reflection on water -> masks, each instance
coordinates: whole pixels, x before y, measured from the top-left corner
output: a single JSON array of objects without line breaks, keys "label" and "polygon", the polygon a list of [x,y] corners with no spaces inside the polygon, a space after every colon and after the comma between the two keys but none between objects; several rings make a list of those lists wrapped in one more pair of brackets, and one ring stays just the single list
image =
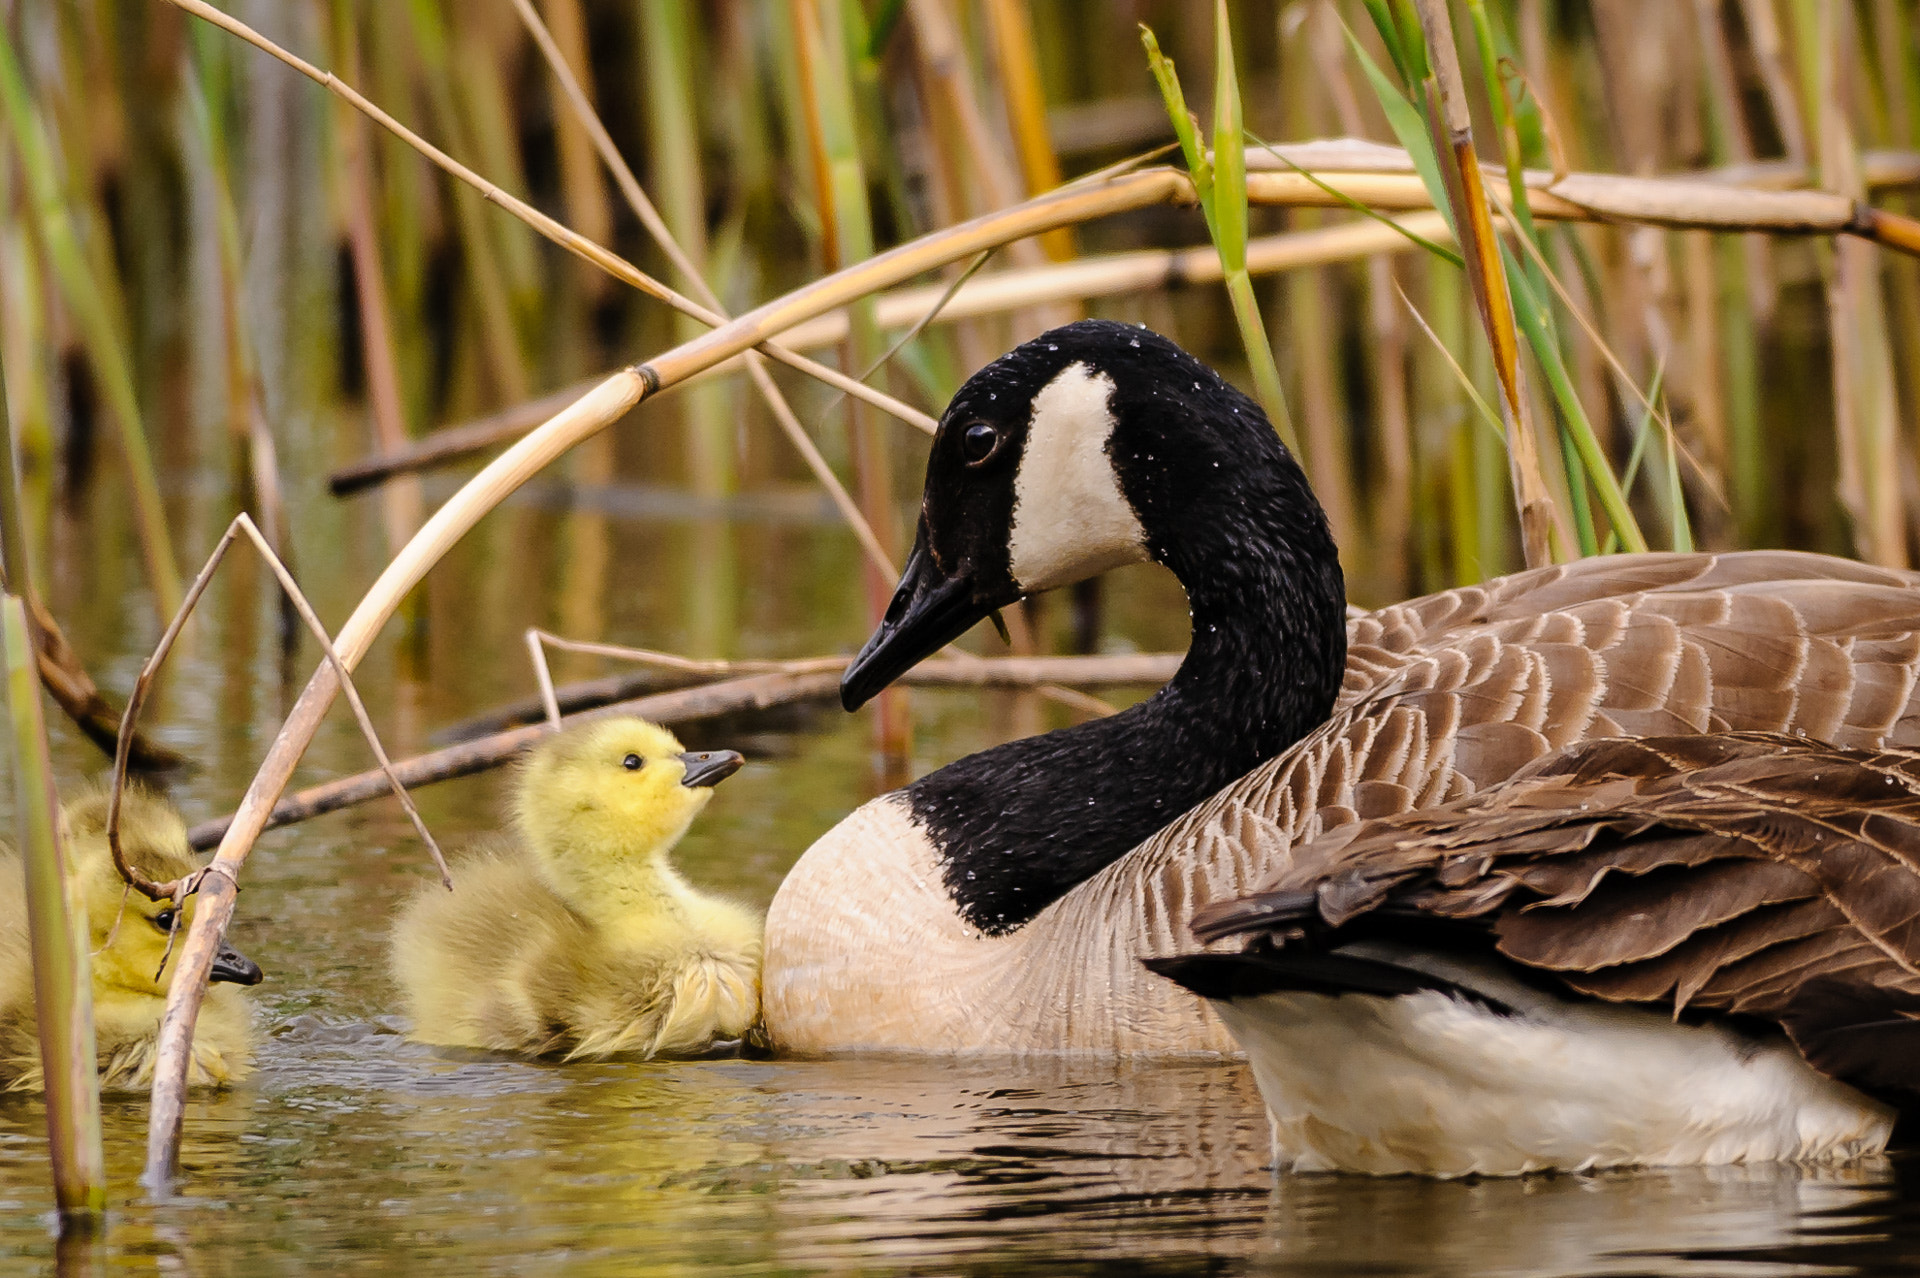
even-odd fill
[{"label": "reflection on water", "polygon": [[[298,1016],[279,1026],[252,1087],[196,1105],[189,1116],[185,1195],[157,1206],[122,1193],[100,1259],[175,1258],[184,1272],[337,1272],[361,1264],[405,1272],[629,1272],[637,1267],[738,1272],[783,1268],[1186,1270],[1208,1264],[1272,1272],[1454,1274],[1796,1273],[1844,1259],[1884,1268],[1916,1252],[1881,1220],[1899,1180],[1884,1162],[1839,1172],[1757,1167],[1452,1183],[1315,1176],[1275,1179],[1263,1168],[1265,1132],[1243,1071],[1229,1062],[847,1060],[547,1066],[407,1046],[389,1025]],[[15,1100],[0,1111],[0,1257],[49,1259],[37,1103]],[[110,1164],[123,1187],[139,1165],[141,1104],[123,1102],[108,1111]]]}]

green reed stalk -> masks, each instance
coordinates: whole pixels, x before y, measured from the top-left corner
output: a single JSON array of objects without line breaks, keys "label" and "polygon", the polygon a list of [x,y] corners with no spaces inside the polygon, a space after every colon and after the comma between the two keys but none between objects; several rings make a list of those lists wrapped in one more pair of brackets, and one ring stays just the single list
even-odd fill
[{"label": "green reed stalk", "polygon": [[[874,238],[856,120],[849,48],[840,0],[790,0],[789,9],[806,116],[808,150],[813,164],[824,264],[829,272],[873,256]],[[875,422],[863,403],[848,399],[859,507],[889,561],[898,562],[900,537],[893,498],[891,432]],[[867,294],[849,308],[850,336],[842,351],[843,369],[856,377],[872,368],[885,350],[873,296]],[[891,697],[883,693],[876,711],[881,753],[901,767],[911,746],[911,722],[905,693]],[[889,602],[893,587],[869,562],[862,568],[871,619],[877,621]]]},{"label": "green reed stalk", "polygon": [[[53,347],[44,302],[42,266],[26,229],[16,221],[1,231],[0,250],[8,267],[0,277],[0,356],[16,373],[10,384],[14,387],[16,436],[27,472],[40,478],[42,486],[53,470],[53,415],[46,364]],[[11,169],[0,177],[0,208],[13,209],[26,195],[11,184]]]},{"label": "green reed stalk", "polygon": [[[498,245],[489,230],[481,196],[462,182],[454,185],[452,200],[463,253],[463,267],[472,285],[486,357],[486,373],[503,402],[517,404],[529,397],[530,376],[514,313],[513,289]],[[407,8],[429,103],[449,153],[472,158],[476,153],[454,91],[448,38],[438,0],[413,0]]]},{"label": "green reed stalk", "polygon": [[96,1228],[105,1210],[106,1195],[87,935],[83,931],[86,915],[59,838],[57,806],[30,633],[23,602],[17,595],[0,594],[0,657],[4,657],[15,782],[16,829],[26,874],[24,892],[32,952],[35,1007],[44,1077],[50,1152],[56,1203],[64,1228]]},{"label": "green reed stalk", "polygon": [[[21,596],[0,594],[0,658],[5,664],[14,778],[17,843],[23,857],[36,1012],[44,1077],[50,1152],[56,1201],[64,1229],[95,1227],[105,1207],[105,1183],[85,909],[63,853],[32,630]],[[10,591],[26,592],[30,576],[16,468],[16,449],[5,404],[4,374],[0,372],[0,558]]]},{"label": "green reed stalk", "polygon": [[[574,115],[556,84],[548,96],[554,126],[560,176],[560,185],[568,225],[589,239],[602,244],[613,243],[613,208],[609,191],[588,132]],[[593,91],[587,39],[587,20],[580,0],[547,0],[543,7],[554,39],[591,100]],[[578,271],[591,298],[605,297],[613,282],[601,272]]]},{"label": "green reed stalk", "polygon": [[[507,190],[527,191],[528,181],[509,91],[503,76],[503,62],[519,56],[518,31],[514,25],[478,23],[468,20],[463,3],[451,7],[451,84],[477,168]],[[488,218],[487,225],[501,259],[518,321],[528,327],[542,302],[543,276],[537,240],[529,228],[515,219]],[[496,45],[495,35],[504,37],[505,47]]]},{"label": "green reed stalk", "polygon": [[1141,38],[1187,162],[1208,228],[1222,263],[1225,286],[1255,384],[1256,397],[1288,448],[1299,455],[1301,448],[1285,400],[1278,369],[1246,265],[1247,215],[1244,123],[1226,1],[1216,0],[1215,21],[1216,49],[1215,121],[1212,155],[1204,151],[1197,120],[1187,108],[1174,63],[1162,53],[1151,29],[1142,24]]},{"label": "green reed stalk", "polygon": [[[364,162],[388,284],[394,351],[401,382],[405,422],[427,422],[436,408],[426,371],[431,368],[429,329],[419,321],[425,310],[429,251],[426,233],[437,191],[434,171],[421,165],[405,142],[382,129],[369,129]],[[404,6],[386,3],[361,14],[359,0],[333,0],[339,12],[334,26],[364,59],[371,91],[379,101],[408,102],[413,90],[412,60],[409,54],[411,20]]]},{"label": "green reed stalk", "polygon": [[134,384],[129,354],[104,287],[76,233],[72,215],[40,117],[34,109],[12,40],[0,29],[0,99],[28,186],[25,202],[36,238],[51,262],[117,432],[129,478],[130,495],[150,587],[162,622],[176,610],[183,591],[167,518]]},{"label": "green reed stalk", "polygon": [[[671,234],[695,268],[695,274],[705,279],[708,269],[705,189],[699,155],[699,119],[691,80],[694,70],[693,14],[686,0],[643,0],[640,42],[645,82],[651,183],[657,204]],[[727,387],[716,382],[689,389],[682,401],[689,479],[697,493],[717,497],[738,489]],[[686,316],[675,316],[675,344],[697,337],[708,327]]]}]

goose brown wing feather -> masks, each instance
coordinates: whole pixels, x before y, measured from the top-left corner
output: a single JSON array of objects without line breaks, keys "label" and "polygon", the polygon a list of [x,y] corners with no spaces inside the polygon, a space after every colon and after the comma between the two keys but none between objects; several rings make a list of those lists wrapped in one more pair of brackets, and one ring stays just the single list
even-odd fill
[{"label": "goose brown wing feather", "polygon": [[[1576,788],[1617,776],[1628,794],[1659,785],[1672,769],[1642,762],[1640,742],[1600,743],[1593,739],[1746,730],[1812,735],[1857,749],[1920,746],[1915,670],[1920,667],[1920,576],[1792,551],[1729,554],[1618,556],[1578,561],[1433,595],[1351,618],[1345,683],[1327,723],[1290,749],[1192,809],[1046,910],[1024,929],[1033,959],[1017,981],[1020,998],[1072,982],[1062,956],[1094,946],[1117,985],[1115,1000],[1155,1023],[1190,1025],[1203,1016],[1177,988],[1146,973],[1136,959],[1190,948],[1196,914],[1204,907],[1210,936],[1264,926],[1260,890],[1310,879],[1349,853],[1320,837],[1361,818],[1372,823],[1461,800],[1532,765]],[[1662,747],[1673,759],[1722,758],[1670,743]],[[1594,752],[1567,759],[1549,752],[1586,741]],[[1555,825],[1531,818],[1530,832]]]},{"label": "goose brown wing feather", "polygon": [[[1784,1028],[1817,1068],[1862,1087],[1920,1098],[1920,1055],[1893,1064],[1876,1054],[1920,1044],[1920,757],[1908,751],[1847,751],[1796,737],[1743,733],[1717,737],[1582,742],[1523,770],[1510,780],[1434,810],[1405,813],[1336,833],[1339,847],[1329,858],[1308,844],[1292,866],[1253,894],[1200,911],[1194,929],[1205,939],[1262,931],[1277,945],[1332,946],[1374,912],[1410,913],[1489,929],[1499,954],[1599,999],[1760,1018]],[[1604,776],[1609,802],[1592,803],[1595,778]]]}]

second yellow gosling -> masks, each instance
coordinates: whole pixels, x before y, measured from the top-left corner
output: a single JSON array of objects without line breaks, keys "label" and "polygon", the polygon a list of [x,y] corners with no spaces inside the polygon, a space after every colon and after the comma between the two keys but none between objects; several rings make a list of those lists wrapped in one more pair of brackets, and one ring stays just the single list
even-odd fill
[{"label": "second yellow gosling", "polygon": [[394,927],[391,964],[419,1042],[572,1059],[618,1054],[685,1055],[746,1034],[758,1019],[763,922],[751,909],[696,891],[671,865],[668,854],[712,796],[712,787],[742,765],[735,752],[688,753],[667,730],[632,717],[588,724],[548,739],[533,750],[518,777],[515,810],[518,839],[495,841],[454,867],[455,890],[425,884],[403,910]]},{"label": "second yellow gosling", "polygon": [[[67,855],[80,884],[90,941],[95,1032],[102,1092],[142,1092],[151,1086],[160,1020],[179,956],[179,947],[161,971],[171,929],[183,939],[194,908],[190,897],[181,918],[169,902],[155,902],[126,887],[114,867],[106,836],[107,796],[95,793],[66,804],[62,816]],[[254,985],[263,978],[259,967],[225,944],[216,955],[211,981],[196,1026],[189,1068],[190,1086],[223,1086],[250,1073],[254,1039],[249,1000],[235,985]],[[19,907],[0,926],[0,1088],[9,1091],[43,1091],[28,925]],[[130,864],[151,881],[163,882],[184,877],[196,868],[183,823],[170,802],[132,786],[123,795],[120,844]],[[0,846],[0,880],[20,885],[24,871],[17,851]]]}]

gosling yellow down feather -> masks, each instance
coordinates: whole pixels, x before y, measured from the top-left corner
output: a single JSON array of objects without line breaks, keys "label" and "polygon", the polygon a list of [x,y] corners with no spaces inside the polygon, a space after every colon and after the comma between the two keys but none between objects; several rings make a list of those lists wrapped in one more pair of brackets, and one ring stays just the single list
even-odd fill
[{"label": "gosling yellow down feather", "polygon": [[[159,1024],[179,954],[160,971],[174,917],[173,907],[126,889],[114,866],[106,837],[107,797],[98,793],[72,800],[62,812],[65,847],[85,905],[92,969],[92,998],[102,1091],[141,1092],[151,1086]],[[259,982],[261,969],[229,947],[222,945],[196,1027],[188,1079],[193,1086],[224,1085],[250,1073],[254,1038],[249,1000],[236,986]],[[0,929],[0,1088],[10,1091],[43,1091],[29,935],[24,912],[18,910]],[[196,868],[182,820],[168,801],[131,786],[123,795],[120,842],[130,864],[153,882],[181,878]],[[0,844],[0,880],[20,884],[23,872],[18,851]],[[176,924],[183,936],[192,916],[192,898]]]},{"label": "gosling yellow down feather", "polygon": [[515,803],[518,840],[495,840],[455,867],[453,893],[436,884],[424,885],[395,922],[391,960],[418,1042],[577,1059],[622,1053],[683,1055],[746,1033],[758,1019],[763,922],[752,910],[696,891],[671,866],[668,854],[712,796],[712,786],[741,766],[735,752],[686,753],[670,732],[637,718],[588,723],[536,746],[519,774]]}]

